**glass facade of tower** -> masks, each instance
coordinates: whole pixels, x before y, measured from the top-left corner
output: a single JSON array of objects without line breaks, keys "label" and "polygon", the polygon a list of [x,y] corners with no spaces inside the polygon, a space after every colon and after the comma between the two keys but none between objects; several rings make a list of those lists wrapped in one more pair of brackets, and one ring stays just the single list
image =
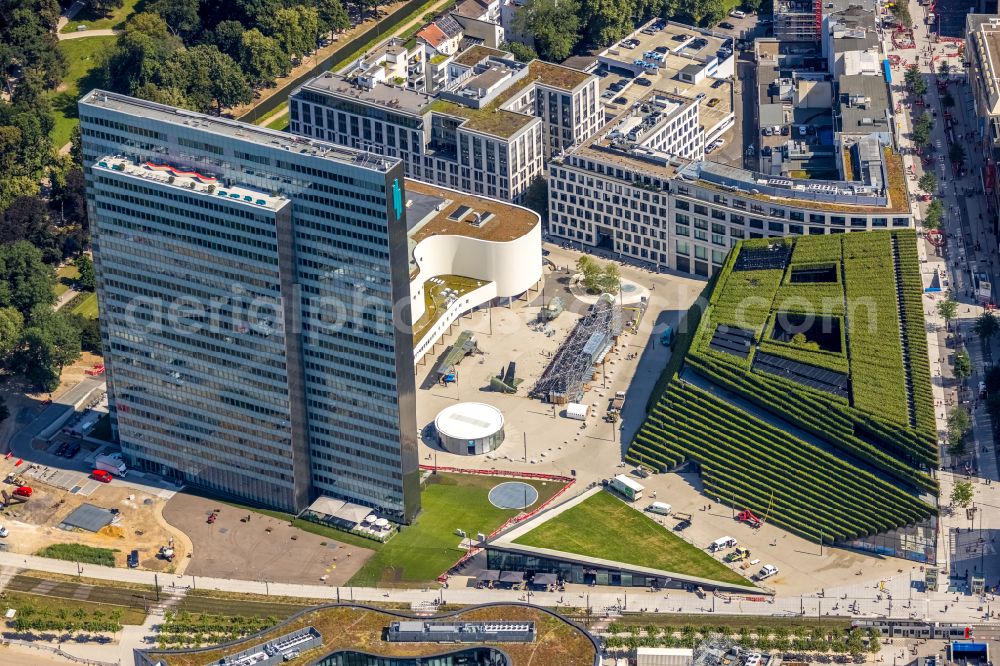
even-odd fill
[{"label": "glass facade of tower", "polygon": [[94,90],[80,101],[81,128],[113,421],[126,458],[133,466],[254,502],[298,512],[318,495],[330,495],[370,506],[406,522],[418,511],[419,500],[411,334],[392,304],[409,302],[402,164],[320,142]]}]

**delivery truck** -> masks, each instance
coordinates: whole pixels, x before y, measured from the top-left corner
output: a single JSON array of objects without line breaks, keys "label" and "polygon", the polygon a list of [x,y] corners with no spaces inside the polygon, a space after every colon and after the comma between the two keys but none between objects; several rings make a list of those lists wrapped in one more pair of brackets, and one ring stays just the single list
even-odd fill
[{"label": "delivery truck", "polygon": [[644,486],[636,482],[624,475],[617,475],[610,481],[610,487],[630,501],[636,501],[642,498]]},{"label": "delivery truck", "polygon": [[124,478],[127,474],[127,468],[121,458],[103,455],[95,459],[94,469],[103,470]]}]

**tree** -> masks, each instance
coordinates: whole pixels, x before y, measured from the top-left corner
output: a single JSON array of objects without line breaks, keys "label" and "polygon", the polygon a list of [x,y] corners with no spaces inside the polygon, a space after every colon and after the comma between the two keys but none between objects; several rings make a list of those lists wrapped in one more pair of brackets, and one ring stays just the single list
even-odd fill
[{"label": "tree", "polygon": [[322,34],[342,32],[351,26],[351,20],[345,8],[340,0],[315,0],[315,6],[318,16],[319,29]]},{"label": "tree", "polygon": [[501,44],[501,49],[509,52],[520,62],[529,62],[539,56],[533,48],[520,42],[514,42],[508,41]]},{"label": "tree", "polygon": [[966,156],[964,148],[961,144],[956,142],[949,145],[949,158],[952,163],[956,165],[961,165],[964,161]]},{"label": "tree", "polygon": [[105,80],[112,89],[135,94],[147,84],[152,83],[159,85],[158,78],[162,69],[173,54],[184,47],[180,39],[170,31],[165,20],[158,14],[147,12],[133,14],[127,21],[123,32],[119,35],[105,68]]},{"label": "tree", "polygon": [[267,35],[274,38],[286,54],[293,59],[301,58],[315,50],[319,31],[319,19],[316,9],[298,6],[277,10],[274,14],[261,22],[261,29]]},{"label": "tree", "polygon": [[192,109],[199,111],[206,112],[214,107],[220,114],[222,108],[250,102],[253,98],[252,92],[240,69],[230,57],[220,52],[216,45],[202,44],[186,50],[176,52],[169,62],[165,64],[160,78],[167,87],[181,91]]},{"label": "tree", "polygon": [[984,311],[975,321],[973,327],[973,331],[984,341],[988,340],[997,334],[1000,329],[1000,323],[991,311]]},{"label": "tree", "polygon": [[906,2],[897,2],[892,4],[892,15],[895,16],[900,25],[905,27],[909,27],[913,25],[913,20],[910,16],[910,8],[906,6]]},{"label": "tree", "polygon": [[603,267],[597,281],[599,287],[602,292],[612,294],[617,294],[621,286],[621,280],[620,271],[618,265],[613,262],[609,262]]},{"label": "tree", "polygon": [[163,18],[172,31],[186,39],[197,33],[201,27],[201,23],[198,12],[199,6],[199,0],[151,0],[144,5],[145,11],[157,14]]},{"label": "tree", "polygon": [[9,356],[17,347],[20,342],[23,330],[24,318],[18,310],[10,307],[0,308],[0,357],[6,361]]},{"label": "tree", "polygon": [[950,63],[946,60],[942,60],[939,66],[938,71],[941,76],[949,76],[951,72],[952,67]]},{"label": "tree", "polygon": [[95,274],[93,262],[88,255],[82,255],[76,259],[74,263],[79,273],[78,284],[81,290],[88,291],[94,291],[96,287],[95,280]]},{"label": "tree", "polygon": [[912,89],[915,87],[916,83],[921,77],[921,73],[918,64],[911,64],[904,70],[904,80],[907,86]]},{"label": "tree", "polygon": [[529,0],[526,4],[518,9],[514,21],[515,29],[518,33],[532,35],[538,55],[547,61],[562,61],[572,53],[580,37],[580,6],[578,0]]},{"label": "tree", "polygon": [[972,366],[970,357],[966,349],[963,347],[957,351],[955,355],[953,368],[955,376],[960,380],[964,380],[970,376],[972,372]]},{"label": "tree", "polygon": [[22,196],[15,199],[3,214],[3,222],[0,226],[0,244],[7,244],[22,240],[26,240],[43,252],[45,261],[53,264],[62,258],[61,250],[50,220],[48,202],[37,196]]},{"label": "tree", "polygon": [[933,115],[925,111],[918,120],[914,127],[912,134],[913,141],[921,148],[927,148],[931,142],[931,133],[934,123]]},{"label": "tree", "polygon": [[956,481],[953,487],[950,498],[952,503],[962,508],[968,507],[972,502],[974,494],[974,488],[971,482],[965,481]]},{"label": "tree", "polygon": [[97,354],[102,353],[102,342],[101,342],[99,321],[79,314],[71,314],[69,317],[70,321],[79,329],[80,333],[81,349],[85,351]]},{"label": "tree", "polygon": [[937,179],[935,175],[932,171],[926,171],[921,177],[918,182],[918,187],[926,193],[931,194],[936,191],[937,183]]},{"label": "tree", "polygon": [[943,205],[939,199],[935,199],[930,204],[927,209],[924,219],[923,225],[928,229],[938,229],[941,225],[943,218]]},{"label": "tree", "polygon": [[582,274],[582,280],[587,291],[599,291],[599,286],[598,281],[601,274],[601,268],[599,264],[590,257],[586,255],[582,255],[576,262],[576,267],[579,273]]},{"label": "tree", "polygon": [[950,322],[957,316],[958,303],[952,298],[949,295],[946,299],[938,303],[937,308],[938,314],[945,320],[946,328],[950,328]]},{"label": "tree", "polygon": [[216,45],[219,50],[236,60],[240,60],[240,52],[242,41],[242,37],[245,31],[244,27],[239,21],[231,20],[226,20],[217,24],[208,37],[206,42]]},{"label": "tree", "polygon": [[258,88],[273,84],[276,79],[290,72],[290,62],[288,56],[281,48],[275,39],[265,36],[256,28],[242,33],[239,51],[239,61],[243,72],[253,87]]},{"label": "tree", "polygon": [[941,99],[942,106],[946,108],[950,108],[955,106],[955,100],[953,96],[950,91],[945,92]]},{"label": "tree", "polygon": [[20,241],[0,247],[0,307],[13,307],[26,317],[39,306],[51,306],[54,301],[53,288],[55,281],[54,271],[44,263],[42,252],[26,241]]},{"label": "tree", "polygon": [[968,411],[962,407],[958,407],[948,416],[947,428],[949,444],[948,451],[953,455],[962,455],[965,451],[965,437],[971,427],[971,419]]},{"label": "tree", "polygon": [[81,333],[68,316],[45,307],[38,307],[31,313],[30,326],[25,330],[21,348],[15,353],[14,368],[41,390],[51,391],[57,387],[62,369],[77,360],[81,353]]},{"label": "tree", "polygon": [[106,16],[110,14],[114,11],[121,8],[124,4],[124,0],[88,0],[88,6],[94,13],[102,16]]}]

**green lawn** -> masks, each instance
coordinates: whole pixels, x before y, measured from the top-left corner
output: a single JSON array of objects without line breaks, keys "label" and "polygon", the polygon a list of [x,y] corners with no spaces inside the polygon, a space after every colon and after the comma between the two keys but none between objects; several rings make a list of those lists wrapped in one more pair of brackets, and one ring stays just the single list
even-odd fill
[{"label": "green lawn", "polygon": [[266,127],[272,129],[283,131],[287,131],[289,124],[289,115],[286,106],[286,110],[283,113],[279,114],[267,122]]},{"label": "green lawn", "polygon": [[123,7],[113,11],[108,17],[96,15],[86,6],[76,14],[74,20],[68,22],[60,32],[65,33],[75,32],[78,26],[83,25],[89,30],[108,29],[121,29],[129,15],[137,10],[137,6],[144,0],[124,0]]},{"label": "green lawn", "polygon": [[607,492],[599,492],[514,541],[522,545],[551,549],[736,584],[751,585],[749,581],[702,551],[676,536],[654,521]]},{"label": "green lawn", "polygon": [[69,64],[69,71],[63,80],[63,84],[51,97],[55,119],[55,124],[52,134],[53,145],[57,150],[70,141],[71,134],[78,121],[77,108],[77,101],[84,93],[101,84],[99,72],[94,68],[100,61],[100,54],[111,47],[116,40],[115,36],[103,36],[63,41],[59,42],[59,48],[65,55]]},{"label": "green lawn", "polygon": [[79,271],[73,263],[68,263],[61,267],[57,271],[57,280],[54,286],[54,292],[57,298],[67,291],[79,277]]},{"label": "green lawn", "polygon": [[[518,511],[500,510],[488,502],[488,492],[492,487],[509,479],[481,476],[439,474],[429,479],[421,495],[422,511],[412,525],[405,527],[386,544],[378,548],[376,553],[348,583],[359,586],[386,585],[412,585],[432,581],[458,560],[464,553],[458,546],[460,539],[454,532],[458,527],[474,538],[477,532],[489,533]],[[557,483],[532,480],[524,480],[539,491],[539,504],[551,497],[561,486]]]},{"label": "green lawn", "polygon": [[69,311],[73,314],[79,314],[92,319],[98,318],[98,303],[96,293],[90,292]]}]

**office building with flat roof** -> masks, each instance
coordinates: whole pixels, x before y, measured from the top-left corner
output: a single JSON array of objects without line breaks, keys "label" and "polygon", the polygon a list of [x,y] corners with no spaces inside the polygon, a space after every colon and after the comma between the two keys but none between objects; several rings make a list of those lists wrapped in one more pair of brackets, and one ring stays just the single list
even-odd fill
[{"label": "office building with flat roof", "polygon": [[[327,73],[304,84],[291,93],[289,130],[295,134],[328,140],[343,145],[401,159],[407,176],[431,184],[508,201],[521,201],[526,190],[544,170],[544,159],[592,135],[603,121],[597,76],[540,60],[522,64],[503,51],[477,45],[447,59],[444,87],[431,94],[410,88],[402,76],[387,76],[385,65],[374,67],[371,53],[338,74]],[[408,62],[401,52],[397,58],[400,63]]]},{"label": "office building with flat roof", "polygon": [[998,165],[1000,161],[1000,16],[985,14],[969,14],[966,19],[965,57],[969,65],[968,78],[974,102],[974,108],[978,121],[975,126],[975,137],[970,149],[978,150],[984,158],[979,175],[991,213],[990,217],[994,231],[1000,230],[1000,217],[996,214],[1000,209],[1000,188],[998,184]]},{"label": "office building with flat roof", "polygon": [[407,322],[410,297],[406,198],[402,161],[102,91],[92,91],[78,103],[113,427],[129,466],[259,504],[297,513],[318,496],[329,495],[371,507],[399,521],[409,521],[420,510],[412,332]]}]

